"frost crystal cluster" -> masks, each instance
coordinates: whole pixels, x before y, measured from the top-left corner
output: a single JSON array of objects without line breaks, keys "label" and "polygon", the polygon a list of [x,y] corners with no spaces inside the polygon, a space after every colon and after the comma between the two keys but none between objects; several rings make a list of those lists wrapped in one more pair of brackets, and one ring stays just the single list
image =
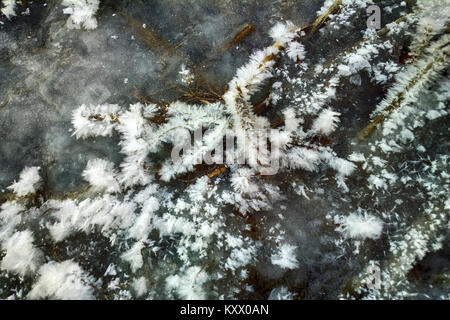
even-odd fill
[{"label": "frost crystal cluster", "polygon": [[[129,13],[149,4],[118,4],[112,8],[98,0],[64,0],[48,9],[52,13],[40,21],[51,22],[53,35],[43,46],[52,52],[43,59],[20,54],[7,58],[31,74],[24,83],[37,82],[37,96],[64,117],[65,132],[70,124],[70,153],[65,148],[56,125],[41,163],[29,163],[2,191],[0,201],[0,299],[293,299],[314,298],[367,299],[450,298],[448,267],[429,283],[416,274],[420,264],[431,263],[440,252],[448,253],[450,185],[448,142],[449,92],[449,2],[445,0],[427,1],[372,1],[328,0],[315,4],[275,2],[269,25],[264,21],[265,35],[250,35],[254,28],[247,25],[201,58],[206,57],[202,68],[188,55],[200,51],[196,46],[180,53],[184,43],[174,30],[165,35],[177,38],[168,44],[154,30],[168,30],[157,21],[141,23]],[[48,191],[57,167],[54,153],[65,155],[82,168],[57,169],[69,176],[78,169],[80,186],[60,193]],[[142,62],[133,79],[123,65],[108,69],[116,60],[120,46],[129,46],[128,53],[143,44],[148,47],[132,59],[134,63],[143,57],[160,60]],[[10,29],[27,17],[22,3],[3,0],[1,9]],[[201,34],[205,42],[215,43],[222,22],[211,18],[186,31]],[[124,98],[109,86],[133,88],[156,78],[161,88],[144,97],[137,94]],[[383,8],[383,29],[366,28],[367,7],[375,2]],[[80,70],[95,70],[82,78],[84,87],[71,87],[77,94],[69,100],[47,98],[56,91],[62,96]],[[306,5],[316,17],[279,19],[284,6]],[[210,62],[225,74],[216,87],[205,66]],[[48,86],[43,79],[54,71],[72,67],[69,75],[60,76]],[[26,90],[6,90],[4,106],[15,102],[14,94]],[[2,33],[0,40],[17,49],[20,43]],[[250,44],[260,43],[252,52],[241,49]],[[106,72],[103,83],[95,78]],[[175,4],[155,1],[163,7]],[[50,136],[42,135],[44,146]]]},{"label": "frost crystal cluster", "polygon": [[95,17],[96,12],[99,7],[100,0],[63,0],[62,5],[67,8],[63,9],[63,13],[69,15],[67,22],[67,27],[70,29],[78,29],[83,28],[87,30],[97,28],[97,21]]}]

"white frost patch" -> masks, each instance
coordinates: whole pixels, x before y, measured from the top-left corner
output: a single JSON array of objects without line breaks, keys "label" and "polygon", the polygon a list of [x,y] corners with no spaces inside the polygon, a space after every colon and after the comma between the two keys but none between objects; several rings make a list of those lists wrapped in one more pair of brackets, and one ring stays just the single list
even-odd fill
[{"label": "white frost patch", "polygon": [[414,140],[414,136],[413,132],[405,128],[400,132],[400,139],[405,143],[410,142]]},{"label": "white frost patch", "polygon": [[202,287],[203,284],[207,281],[209,277],[207,273],[198,266],[193,266],[184,271],[181,275],[173,275],[166,278],[166,289],[171,292],[175,291],[175,292],[181,299],[190,300],[202,300],[206,299],[206,294]]},{"label": "white frost patch", "polygon": [[293,169],[301,168],[305,170],[313,172],[318,170],[318,166],[320,161],[319,153],[314,150],[309,149],[301,147],[295,147],[290,150],[288,154],[288,158],[290,166]]},{"label": "white frost patch", "polygon": [[151,220],[151,216],[150,212],[142,212],[136,220],[132,227],[129,230],[128,236],[137,240],[146,240],[148,236],[148,235],[152,229]]},{"label": "white frost patch", "polygon": [[293,300],[293,294],[290,292],[289,291],[287,287],[281,286],[283,287],[279,287],[272,289],[268,298],[268,300]]},{"label": "white frost patch", "polygon": [[388,186],[385,180],[375,175],[372,175],[368,178],[369,186],[372,190],[374,186],[375,188],[376,189],[387,189]]},{"label": "white frost patch", "polygon": [[64,14],[69,14],[70,16],[67,22],[67,27],[70,29],[81,29],[81,27],[87,30],[97,29],[97,21],[95,17],[95,14],[99,7],[100,0],[63,0],[62,5],[66,7],[63,11]]},{"label": "white frost patch", "polygon": [[89,160],[85,170],[83,171],[82,175],[85,180],[89,182],[95,191],[105,191],[111,193],[119,192],[121,190],[118,182],[116,178],[117,173],[114,169],[114,163],[101,159],[97,158],[95,159]]},{"label": "white frost patch", "polygon": [[116,124],[116,120],[120,110],[120,106],[113,104],[106,104],[94,106],[87,106],[83,104],[72,112],[72,123],[75,130],[73,134],[78,138],[86,138],[94,136],[111,136],[114,128]]},{"label": "white frost patch", "polygon": [[439,111],[435,110],[429,110],[426,115],[426,118],[430,120],[434,120],[442,116],[442,115]]},{"label": "white frost patch", "polygon": [[351,213],[350,215],[344,218],[341,222],[342,223],[338,231],[342,232],[346,238],[361,239],[378,239],[382,232],[383,227],[383,223],[380,219],[376,217],[366,213],[362,214],[358,213]]},{"label": "white frost patch", "polygon": [[284,244],[279,247],[279,252],[276,254],[272,255],[271,260],[272,264],[280,266],[281,268],[294,269],[299,267],[299,263],[296,256],[295,252],[297,248],[297,246],[292,245],[288,244]]},{"label": "white frost patch", "polygon": [[280,45],[284,47],[285,46],[295,38],[297,30],[297,28],[292,22],[288,21],[285,23],[280,22],[273,26],[270,31],[269,34],[273,40],[277,42]]},{"label": "white frost patch", "polygon": [[3,6],[1,10],[1,11],[10,21],[11,17],[16,16],[15,9],[16,5],[16,1],[14,0],[2,0]]},{"label": "white frost patch", "polygon": [[290,42],[286,50],[286,52],[289,58],[293,60],[295,62],[303,60],[305,57],[305,50],[303,45],[298,42]]},{"label": "white frost patch", "polygon": [[194,79],[194,76],[189,68],[186,67],[185,64],[182,64],[179,73],[181,82],[187,85],[191,83]]},{"label": "white frost patch", "polygon": [[39,171],[40,167],[25,167],[20,174],[18,183],[15,181],[12,185],[6,188],[11,190],[19,196],[26,196],[24,195],[35,193],[41,181],[41,179],[39,175]]},{"label": "white frost patch", "polygon": [[328,160],[330,167],[337,171],[338,174],[342,176],[348,176],[352,174],[356,168],[355,164],[342,158],[333,157]]},{"label": "white frost patch", "polygon": [[33,246],[33,236],[31,231],[27,230],[15,233],[2,244],[2,249],[6,251],[6,254],[1,261],[0,268],[23,276],[34,273],[37,269],[39,263],[43,255],[41,251]]},{"label": "white frost patch", "polygon": [[141,251],[144,247],[144,245],[142,241],[138,241],[127,251],[123,254],[122,253],[121,259],[127,261],[130,265],[131,268],[133,272],[135,272],[142,267],[144,262],[142,256]]},{"label": "white frost patch", "polygon": [[226,261],[224,267],[227,269],[234,271],[239,268],[249,264],[251,263],[254,257],[256,249],[252,247],[247,248],[241,247],[239,248],[234,248],[231,252],[228,259]]},{"label": "white frost patch", "polygon": [[323,110],[315,120],[312,126],[312,130],[315,132],[321,133],[325,135],[328,135],[333,132],[336,128],[339,122],[339,117],[340,113],[335,112],[329,109],[325,109],[327,110]]},{"label": "white frost patch", "polygon": [[90,282],[89,278],[77,263],[69,260],[60,263],[52,261],[42,266],[39,270],[40,276],[28,295],[28,299],[34,299],[45,298],[67,300],[84,300],[95,299],[92,293],[92,289],[89,284]]},{"label": "white frost patch", "polygon": [[348,160],[352,161],[353,162],[362,163],[366,161],[364,154],[360,153],[353,153],[348,156]]},{"label": "white frost patch", "polygon": [[0,240],[7,239],[13,232],[15,228],[21,221],[21,216],[19,213],[27,209],[15,201],[7,201],[1,205],[0,218],[1,225],[0,232]]},{"label": "white frost patch", "polygon": [[148,283],[145,277],[141,276],[141,277],[134,279],[132,283],[132,288],[134,289],[136,297],[140,297],[147,293],[148,289]]},{"label": "white frost patch", "polygon": [[283,111],[284,120],[285,124],[285,131],[290,132],[294,132],[298,129],[299,123],[299,122],[296,118],[296,114],[294,109],[292,108],[287,108],[287,109]]},{"label": "white frost patch", "polygon": [[234,190],[242,194],[255,194],[258,190],[258,186],[254,183],[252,182],[252,178],[253,178],[255,174],[253,170],[248,168],[240,168],[234,173],[233,174],[230,180],[232,186]]}]

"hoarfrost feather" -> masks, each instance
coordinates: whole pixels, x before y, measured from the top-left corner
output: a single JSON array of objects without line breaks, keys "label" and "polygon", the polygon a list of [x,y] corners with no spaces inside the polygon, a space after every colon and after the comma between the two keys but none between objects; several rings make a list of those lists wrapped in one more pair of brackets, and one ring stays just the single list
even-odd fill
[{"label": "hoarfrost feather", "polygon": [[298,247],[293,245],[287,244],[282,244],[279,248],[279,249],[278,253],[274,254],[271,256],[271,260],[272,264],[277,265],[284,269],[295,269],[299,267],[299,263],[296,256],[295,252],[297,248]]},{"label": "hoarfrost feather", "polygon": [[6,188],[10,189],[19,196],[24,196],[30,194],[35,193],[41,182],[41,177],[40,179],[39,173],[40,167],[25,167],[20,174],[18,182],[15,182],[10,186]]}]

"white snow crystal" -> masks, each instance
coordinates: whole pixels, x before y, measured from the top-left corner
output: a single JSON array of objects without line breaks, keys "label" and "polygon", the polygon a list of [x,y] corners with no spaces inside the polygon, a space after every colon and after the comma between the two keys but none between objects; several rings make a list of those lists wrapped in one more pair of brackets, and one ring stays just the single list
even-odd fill
[{"label": "white snow crystal", "polygon": [[126,261],[130,263],[130,266],[133,272],[135,272],[140,268],[143,266],[143,259],[141,254],[141,250],[144,248],[144,244],[142,241],[138,241],[127,251],[123,254],[122,253],[121,259]]},{"label": "white snow crystal", "polygon": [[369,187],[375,187],[375,189],[380,189],[380,188],[384,189],[388,188],[387,187],[386,181],[378,176],[374,175],[370,175],[368,179],[369,185]]},{"label": "white snow crystal", "polygon": [[288,158],[290,165],[290,167],[294,169],[301,168],[308,171],[315,171],[318,169],[318,165],[320,161],[320,158],[318,152],[305,148],[301,147],[297,147],[290,150],[288,154]]},{"label": "white snow crystal", "polygon": [[179,72],[181,82],[185,84],[189,84],[194,80],[194,76],[189,68],[186,67],[185,64],[183,64],[181,65],[181,69]]},{"label": "white snow crystal", "polygon": [[16,16],[15,10],[16,4],[16,0],[2,0],[3,6],[3,7],[1,10],[1,11],[10,21],[11,17]]},{"label": "white snow crystal", "polygon": [[434,120],[442,116],[442,115],[439,111],[435,110],[431,110],[427,112],[426,117],[430,120]]},{"label": "white snow crystal", "polygon": [[76,203],[72,199],[68,199],[60,202],[54,201],[50,201],[49,204],[56,210],[50,214],[57,219],[57,223],[47,225],[50,234],[55,242],[61,241],[70,235],[74,228],[73,221],[76,221],[80,214],[79,209]]},{"label": "white snow crystal", "polygon": [[251,181],[251,180],[254,175],[254,173],[252,169],[246,168],[241,168],[231,176],[231,184],[234,189],[242,194],[252,194],[257,192],[258,190],[258,186]]},{"label": "white snow crystal", "polygon": [[15,182],[10,186],[6,188],[10,189],[19,196],[26,196],[24,195],[35,193],[40,184],[41,180],[39,173],[40,167],[25,167],[20,174],[18,182]]},{"label": "white snow crystal", "polygon": [[292,269],[298,268],[299,264],[295,252],[297,248],[298,247],[293,245],[287,244],[282,244],[279,248],[279,252],[273,255],[272,254],[271,260],[272,264],[280,266],[281,268]]},{"label": "white snow crystal", "polygon": [[83,104],[72,112],[72,123],[75,130],[73,134],[78,138],[85,138],[93,136],[111,136],[116,123],[115,121],[114,121],[119,113],[120,108],[118,105],[110,104],[106,104],[94,106],[87,106]]},{"label": "white snow crystal", "polygon": [[142,276],[141,277],[134,279],[132,283],[132,286],[135,292],[136,297],[140,297],[144,295],[148,290],[148,282],[146,278]]},{"label": "white snow crystal", "polygon": [[43,298],[67,300],[85,300],[94,299],[90,285],[89,277],[87,275],[77,263],[69,260],[60,263],[52,261],[41,266],[38,272],[40,275],[38,279],[34,285],[28,295],[28,299],[36,299]]},{"label": "white snow crystal", "polygon": [[361,162],[365,162],[366,160],[364,154],[360,153],[353,153],[348,156],[348,160],[353,161],[351,162],[356,162],[360,163]]},{"label": "white snow crystal", "polygon": [[18,214],[26,209],[23,205],[19,204],[15,201],[7,201],[1,205],[0,218],[1,225],[0,232],[0,240],[7,239],[13,233],[15,228],[21,221],[21,216],[22,215]]},{"label": "white snow crystal", "polygon": [[285,128],[287,132],[293,132],[297,130],[298,128],[299,122],[296,118],[295,110],[292,108],[287,108],[287,109],[283,111],[284,118],[285,124]]},{"label": "white snow crystal", "polygon": [[330,167],[337,171],[338,174],[344,176],[348,176],[352,174],[356,168],[355,164],[351,162],[341,158],[334,157],[329,159],[329,161]]},{"label": "white snow crystal", "polygon": [[31,231],[26,230],[24,231],[17,232],[2,243],[2,249],[6,251],[6,254],[1,261],[0,268],[23,276],[33,273],[37,270],[38,265],[43,255],[41,251],[33,246],[33,236]]},{"label": "white snow crystal", "polygon": [[295,62],[303,60],[305,57],[305,50],[303,45],[298,42],[290,42],[286,50],[286,52],[289,58],[290,58]]},{"label": "white snow crystal", "polygon": [[146,240],[151,230],[151,215],[150,211],[144,211],[146,212],[142,212],[136,220],[133,225],[129,230],[129,237],[133,238],[137,240]]},{"label": "white snow crystal", "polygon": [[335,112],[329,109],[325,109],[327,110],[323,110],[315,120],[312,126],[312,130],[315,132],[321,133],[327,135],[328,135],[333,132],[336,128],[339,122],[339,117],[340,113]]},{"label": "white snow crystal", "polygon": [[293,294],[290,292],[289,291],[287,287],[281,286],[283,287],[279,287],[272,289],[268,298],[268,300],[293,300]]},{"label": "white snow crystal", "polygon": [[288,42],[292,41],[296,35],[297,30],[295,26],[292,22],[288,21],[285,23],[280,22],[271,28],[271,29],[269,33],[273,40],[275,41],[282,46],[286,46]]},{"label": "white snow crystal", "polygon": [[67,22],[67,27],[70,29],[81,29],[81,27],[87,30],[97,29],[97,21],[95,15],[99,7],[100,0],[63,0],[62,5],[66,7],[63,11],[64,14],[69,14],[70,16]]},{"label": "white snow crystal", "polygon": [[119,192],[120,190],[120,186],[116,178],[117,173],[114,169],[114,164],[108,161],[101,159],[97,158],[89,160],[87,165],[85,169],[82,174],[83,178],[90,183],[94,190],[99,191],[105,191],[110,193]]},{"label": "white snow crystal", "polygon": [[166,278],[166,289],[169,291],[175,291],[177,295],[181,298],[187,300],[202,300],[206,299],[206,294],[202,287],[203,284],[207,281],[209,277],[207,273],[198,266],[192,266],[179,275],[172,275]]},{"label": "white snow crystal", "polygon": [[340,227],[339,231],[343,232],[344,236],[348,238],[359,239],[377,239],[380,237],[383,227],[383,222],[378,218],[372,215],[365,213],[364,214],[358,213],[351,213],[350,215],[344,218]]}]

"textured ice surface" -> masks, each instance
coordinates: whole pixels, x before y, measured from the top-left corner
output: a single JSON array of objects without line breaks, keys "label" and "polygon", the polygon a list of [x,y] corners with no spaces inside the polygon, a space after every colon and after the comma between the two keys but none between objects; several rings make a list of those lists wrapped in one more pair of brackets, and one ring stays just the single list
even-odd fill
[{"label": "textured ice surface", "polygon": [[[96,16],[98,27],[94,30],[73,30],[66,27],[67,16],[59,3],[51,1],[45,6],[39,0],[28,4],[31,15],[20,15],[27,8],[19,7],[13,22],[1,16],[0,33],[0,188],[6,191],[25,166],[40,166],[44,185],[44,197],[83,190],[87,185],[81,175],[90,159],[103,158],[118,164],[122,161],[118,135],[81,140],[74,137],[71,122],[72,111],[81,105],[109,103],[124,106],[141,101],[163,104],[177,100],[181,95],[171,84],[180,84],[179,72],[183,64],[194,72],[196,80],[223,95],[227,84],[253,51],[270,45],[272,40],[267,36],[269,29],[279,21],[290,20],[298,26],[311,23],[322,1],[230,1],[196,0],[190,1],[103,1]],[[280,192],[285,198],[270,209],[243,216],[224,205],[217,220],[227,224],[231,233],[256,242],[256,259],[249,263],[241,280],[229,271],[213,284],[207,282],[206,273],[225,261],[229,252],[207,252],[207,258],[190,254],[189,258],[195,266],[185,268],[177,255],[183,254],[178,244],[179,234],[171,235],[169,228],[188,228],[186,223],[159,221],[160,237],[152,233],[150,237],[159,243],[160,251],[145,251],[139,242],[127,250],[113,246],[110,239],[98,233],[76,233],[59,242],[56,249],[49,235],[42,235],[45,256],[77,261],[76,273],[88,272],[113,298],[142,296],[143,278],[147,279],[150,293],[143,298],[215,298],[219,297],[262,298],[281,296],[285,286],[296,298],[335,299],[369,261],[385,259],[392,233],[384,232],[380,239],[363,242],[342,240],[339,222],[328,217],[358,213],[360,207],[384,219],[386,230],[406,230],[422,212],[418,208],[423,204],[425,192],[414,188],[392,187],[391,193],[367,189],[368,174],[359,164],[357,172],[346,181],[349,192],[345,192],[336,184],[332,170],[284,172],[265,180],[280,185]],[[369,144],[381,140],[380,133],[361,143],[353,139],[368,123],[370,114],[386,92],[393,79],[380,84],[354,60],[349,60],[356,75],[343,79],[335,98],[326,102],[326,106],[340,113],[340,123],[332,137],[319,142],[332,148],[342,158],[354,153],[372,154]],[[360,39],[366,27],[364,15],[357,15],[349,25],[337,30],[331,26],[326,26],[305,43],[307,66],[332,64],[339,55]],[[442,249],[429,255],[408,274],[408,279],[417,292],[435,298],[448,293],[448,231]],[[284,83],[278,104],[263,113],[270,118],[280,117],[278,110],[306,99],[296,93],[307,93],[332,76],[331,72],[318,75],[314,67],[304,68],[301,83]],[[427,149],[423,157],[448,153],[448,116],[428,124],[417,133],[416,143]],[[295,76],[300,70],[286,55],[280,59],[275,76],[254,98],[256,104],[263,100],[273,83],[284,80],[284,72]],[[406,42],[404,34],[393,35],[393,49],[382,51],[370,64],[388,61],[400,62]],[[285,244],[293,245],[298,268],[282,268],[283,264],[273,264],[271,257]],[[394,173],[403,170],[403,162],[417,160],[416,148],[391,156],[388,166]],[[18,283],[30,291],[32,279],[5,278],[2,273],[0,297],[5,298],[12,294],[12,290]],[[179,181],[165,185],[174,196],[182,198],[185,185]],[[122,281],[131,273],[135,278],[133,289],[121,291],[117,273]],[[46,211],[41,209],[29,215],[22,227],[41,228],[33,218]],[[398,18],[403,8],[384,13],[383,25]],[[420,105],[437,104],[433,97],[423,96]],[[245,254],[235,251],[236,261],[245,261]],[[171,212],[176,209],[162,206],[158,213]],[[130,260],[123,259],[124,252],[130,252]],[[198,287],[182,291],[193,283]],[[163,203],[165,193],[160,193],[159,200]],[[428,283],[436,284],[429,290]]]},{"label": "textured ice surface", "polygon": [[[62,6],[55,1],[45,6],[37,1],[28,5],[33,15],[18,17],[13,23],[6,20],[0,27],[1,51],[1,102],[2,110],[0,135],[2,140],[1,151],[0,187],[6,187],[25,165],[42,165],[49,176],[49,191],[55,192],[75,190],[81,182],[77,180],[88,159],[95,155],[113,159],[117,153],[110,144],[98,139],[94,142],[84,143],[71,138],[69,122],[72,110],[82,104],[118,103],[122,106],[135,101],[137,96],[151,96],[157,101],[170,101],[179,95],[177,91],[167,89],[167,83],[178,81],[178,73],[182,64],[196,68],[196,73],[219,90],[224,87],[253,50],[269,43],[266,33],[272,24],[281,18],[292,20],[300,25],[309,22],[320,5],[307,2],[288,3],[247,1],[243,2],[213,1],[157,1],[153,2],[139,1],[102,1],[98,29],[87,32],[68,29],[66,25],[67,16],[62,13]],[[227,44],[247,24],[254,26],[249,35],[236,45]]]}]

